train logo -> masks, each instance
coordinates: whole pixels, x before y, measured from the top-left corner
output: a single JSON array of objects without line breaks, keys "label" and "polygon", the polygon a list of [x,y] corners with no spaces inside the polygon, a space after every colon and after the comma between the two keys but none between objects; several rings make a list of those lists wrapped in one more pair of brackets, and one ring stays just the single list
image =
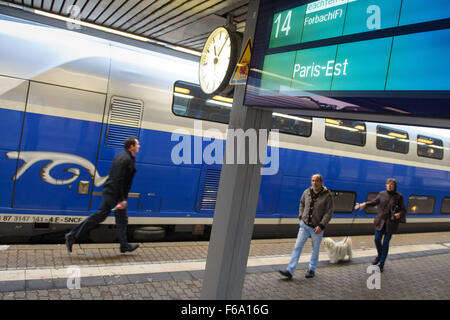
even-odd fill
[{"label": "train logo", "polygon": [[108,175],[104,177],[100,176],[92,163],[85,159],[76,155],[64,153],[54,152],[30,151],[18,152],[15,151],[6,153],[6,157],[10,159],[18,159],[23,160],[23,163],[12,178],[13,182],[17,180],[32,166],[39,161],[48,160],[50,161],[44,165],[40,171],[40,178],[47,183],[54,185],[64,185],[69,184],[77,180],[80,174],[80,170],[77,168],[70,168],[63,170],[72,173],[72,177],[63,180],[54,178],[51,174],[52,169],[59,165],[70,163],[78,165],[87,170],[96,187],[103,185],[108,177]]}]

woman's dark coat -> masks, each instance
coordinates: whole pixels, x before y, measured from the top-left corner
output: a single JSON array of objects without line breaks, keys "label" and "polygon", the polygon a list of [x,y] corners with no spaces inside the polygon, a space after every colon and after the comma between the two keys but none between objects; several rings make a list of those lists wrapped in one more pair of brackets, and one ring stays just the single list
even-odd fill
[{"label": "woman's dark coat", "polygon": [[[374,220],[375,230],[381,231],[386,223],[386,232],[393,234],[397,232],[400,220],[404,219],[406,212],[403,196],[397,192],[389,192],[385,190],[380,192],[374,200],[366,202],[366,206],[374,206],[378,205],[379,209],[377,214]],[[400,219],[391,220],[391,213],[399,213],[399,211],[401,215]],[[397,204],[397,210],[392,211]]]}]

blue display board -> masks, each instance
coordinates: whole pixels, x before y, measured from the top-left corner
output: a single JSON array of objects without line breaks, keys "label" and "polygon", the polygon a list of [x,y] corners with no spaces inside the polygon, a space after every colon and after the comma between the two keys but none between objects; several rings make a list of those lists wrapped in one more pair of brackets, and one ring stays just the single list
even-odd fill
[{"label": "blue display board", "polygon": [[362,0],[278,1],[261,0],[248,81],[246,91],[245,104],[263,107],[335,111],[350,112],[355,119],[355,112],[443,119],[450,119],[450,38],[450,0]]}]

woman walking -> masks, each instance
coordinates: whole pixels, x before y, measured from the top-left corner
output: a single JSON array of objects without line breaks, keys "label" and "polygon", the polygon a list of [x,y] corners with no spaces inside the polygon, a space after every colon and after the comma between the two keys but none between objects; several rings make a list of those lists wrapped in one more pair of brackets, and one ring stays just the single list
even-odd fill
[{"label": "woman walking", "polygon": [[386,259],[388,254],[389,244],[393,234],[397,232],[399,224],[399,222],[405,218],[406,211],[403,196],[397,192],[397,182],[393,177],[386,180],[386,190],[380,192],[374,200],[365,202],[360,204],[356,204],[355,209],[360,210],[368,206],[379,206],[379,210],[374,220],[375,230],[375,242],[378,254],[372,263],[374,265],[379,264],[380,271],[383,272]]}]

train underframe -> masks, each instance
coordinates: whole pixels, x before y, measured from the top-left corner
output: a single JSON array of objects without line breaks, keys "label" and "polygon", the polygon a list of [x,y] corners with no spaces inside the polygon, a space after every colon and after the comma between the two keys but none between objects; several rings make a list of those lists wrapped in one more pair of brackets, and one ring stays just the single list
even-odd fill
[{"label": "train underframe", "polygon": [[[185,224],[181,225],[128,225],[128,238],[130,242],[178,241],[208,241],[213,226],[200,224]],[[0,225],[0,243],[4,244],[43,243],[64,243],[64,235],[75,226],[71,224],[31,223],[5,223]],[[255,224],[252,239],[274,238],[295,238],[299,228],[297,224]],[[336,223],[330,223],[325,230],[324,236],[370,235],[374,232],[372,220],[365,223],[350,224]],[[100,224],[78,241],[82,243],[113,243],[117,241],[115,224]],[[399,233],[443,232],[450,231],[450,222],[413,222],[400,225]]]}]

